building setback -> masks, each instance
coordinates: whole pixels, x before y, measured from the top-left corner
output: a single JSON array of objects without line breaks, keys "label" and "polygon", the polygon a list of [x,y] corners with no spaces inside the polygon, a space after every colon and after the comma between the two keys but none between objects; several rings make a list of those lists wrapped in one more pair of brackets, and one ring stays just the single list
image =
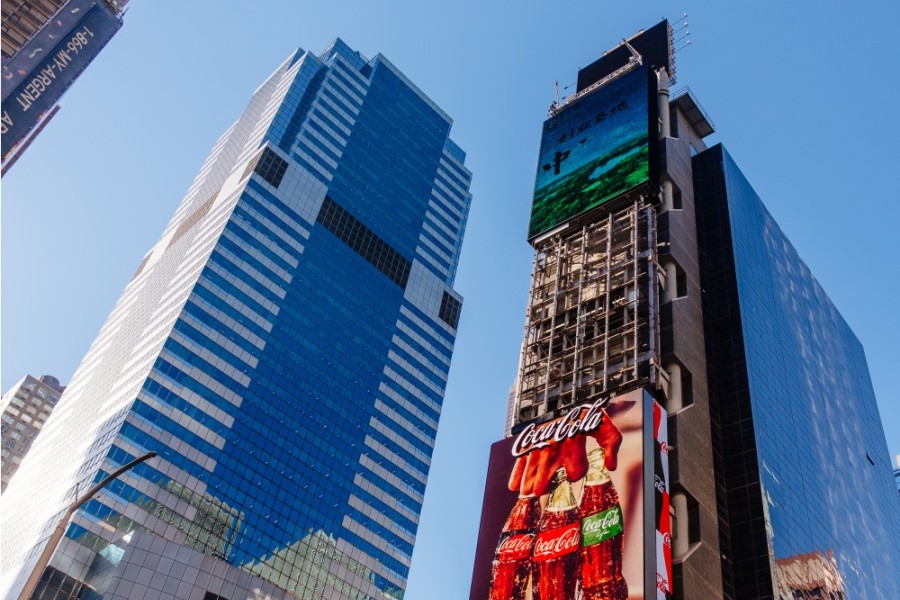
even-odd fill
[{"label": "building setback", "polygon": [[45,424],[65,387],[53,376],[45,375],[37,378],[27,375],[2,396],[2,451],[2,487],[0,491],[5,491],[11,478],[17,470],[21,462]]},{"label": "building setback", "polygon": [[[893,486],[886,442],[862,346],[721,145],[708,148],[704,139],[715,131],[711,121],[689,88],[669,95],[675,72],[671,29],[665,21],[609,51],[578,74],[578,93],[553,107],[544,128],[529,238],[535,254],[511,433],[492,448],[471,598],[477,600],[490,588],[499,596],[543,584],[549,573],[568,589],[559,598],[592,597],[686,599],[900,598],[900,502]],[[545,549],[563,547],[543,524],[522,529],[524,511],[506,492],[510,455],[529,461],[513,470],[510,485],[523,499],[550,489],[549,505],[559,500],[558,488],[517,484],[531,473],[536,481],[556,469],[572,480],[576,505],[583,474],[532,443],[575,409],[606,403],[609,415],[625,436],[621,449],[593,430],[603,451],[618,451],[619,470],[610,469],[621,500],[618,522],[604,533],[604,565],[622,565],[622,536],[627,591],[593,594],[588,549],[598,537],[582,520],[581,546],[567,567]],[[643,443],[630,454],[627,410],[643,388],[667,411],[667,431],[662,460],[656,456],[656,513],[647,493],[654,485],[653,440],[644,428]],[[639,71],[648,67],[656,74],[649,105],[650,141],[624,137],[644,127],[639,118],[630,124],[613,119],[614,112],[633,112],[641,100]],[[627,176],[616,192],[592,204],[585,201],[616,177],[617,169]],[[610,167],[642,152],[649,145],[648,167]],[[559,502],[540,521],[562,523]],[[631,481],[622,475],[623,462],[636,465]],[[535,535],[529,560],[523,535]],[[657,549],[647,527],[656,517]],[[571,580],[557,574],[573,568]]]},{"label": "building setback", "polygon": [[405,586],[462,303],[453,285],[471,198],[464,152],[449,138],[451,119],[381,54],[369,60],[338,39],[319,56],[298,49],[257,89],[244,113],[219,139],[157,244],[145,256],[62,397],[56,413],[4,497],[4,590],[19,590],[56,519],[76,493],[150,449],[159,455],[119,478],[76,513],[38,588],[39,598],[144,598],[168,593],[178,598],[400,598]]}]

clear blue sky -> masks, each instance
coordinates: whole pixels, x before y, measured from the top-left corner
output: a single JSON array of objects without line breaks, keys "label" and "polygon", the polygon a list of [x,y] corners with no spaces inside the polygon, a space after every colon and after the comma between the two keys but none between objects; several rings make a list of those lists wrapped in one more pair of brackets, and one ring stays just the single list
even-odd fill
[{"label": "clear blue sky", "polygon": [[885,0],[862,3],[812,2],[511,2],[240,2],[132,0],[123,28],[63,99],[61,111],[2,183],[2,390],[27,373],[49,373],[68,381],[146,250],[155,242],[218,136],[239,116],[252,91],[297,46],[320,52],[337,35],[369,57],[381,51],[454,118],[453,138],[467,151],[474,198],[457,284],[466,300],[406,598],[435,600],[467,598],[489,445],[502,435],[508,389],[514,380],[523,328],[532,252],[525,239],[541,129],[557,78],[561,85],[575,82],[576,72],[618,41],[666,17],[676,21],[687,11],[693,45],[678,53],[678,88],[689,84],[719,129],[710,141],[724,143],[865,346],[891,454],[900,454],[900,405],[894,375],[900,362],[900,319],[895,305],[900,293],[894,240],[900,215],[896,165],[900,123],[897,115],[900,2]]}]

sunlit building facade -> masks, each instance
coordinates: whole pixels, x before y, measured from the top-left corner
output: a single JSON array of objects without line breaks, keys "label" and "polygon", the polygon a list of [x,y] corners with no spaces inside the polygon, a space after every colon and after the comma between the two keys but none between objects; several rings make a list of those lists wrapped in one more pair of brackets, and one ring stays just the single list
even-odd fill
[{"label": "sunlit building facade", "polygon": [[4,498],[3,533],[4,593],[18,590],[42,548],[42,542],[76,492],[151,449],[159,454],[112,483],[76,513],[38,588],[39,598],[246,598],[401,598],[405,586],[462,304],[453,285],[471,198],[464,152],[449,138],[451,119],[381,54],[369,60],[338,39],[319,56],[298,49],[257,89],[244,113],[218,141],[157,244],[145,256],[76,373],[51,420]]}]

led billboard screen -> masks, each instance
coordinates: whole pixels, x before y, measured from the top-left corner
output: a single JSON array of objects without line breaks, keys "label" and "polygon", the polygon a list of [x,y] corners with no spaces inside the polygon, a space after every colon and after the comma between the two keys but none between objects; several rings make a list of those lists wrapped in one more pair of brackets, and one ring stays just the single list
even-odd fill
[{"label": "led billboard screen", "polygon": [[644,600],[665,600],[671,594],[667,446],[665,439],[665,411],[642,389],[576,408],[566,415],[544,423],[528,425],[517,435],[492,445],[470,600]]},{"label": "led billboard screen", "polygon": [[650,101],[651,79],[647,68],[642,66],[567,106],[544,123],[528,236],[532,238],[571,218],[606,202],[655,176],[656,100]]}]

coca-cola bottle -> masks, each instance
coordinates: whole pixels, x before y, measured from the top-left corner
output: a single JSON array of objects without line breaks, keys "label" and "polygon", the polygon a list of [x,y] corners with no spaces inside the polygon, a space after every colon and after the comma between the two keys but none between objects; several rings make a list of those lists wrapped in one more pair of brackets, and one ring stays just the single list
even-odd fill
[{"label": "coca-cola bottle", "polygon": [[576,501],[571,484],[562,468],[555,473],[550,489],[550,495],[538,527],[533,556],[533,600],[571,600],[575,598],[580,541],[580,527]]},{"label": "coca-cola bottle", "polygon": [[492,566],[492,579],[489,600],[525,600],[532,563],[531,558],[536,530],[541,511],[539,499],[534,495],[519,496],[503,528]]},{"label": "coca-cola bottle", "polygon": [[622,573],[623,553],[623,518],[617,492],[604,465],[604,453],[601,447],[588,452],[589,468],[579,510],[582,540],[580,577],[583,600],[624,600],[629,593]]}]

